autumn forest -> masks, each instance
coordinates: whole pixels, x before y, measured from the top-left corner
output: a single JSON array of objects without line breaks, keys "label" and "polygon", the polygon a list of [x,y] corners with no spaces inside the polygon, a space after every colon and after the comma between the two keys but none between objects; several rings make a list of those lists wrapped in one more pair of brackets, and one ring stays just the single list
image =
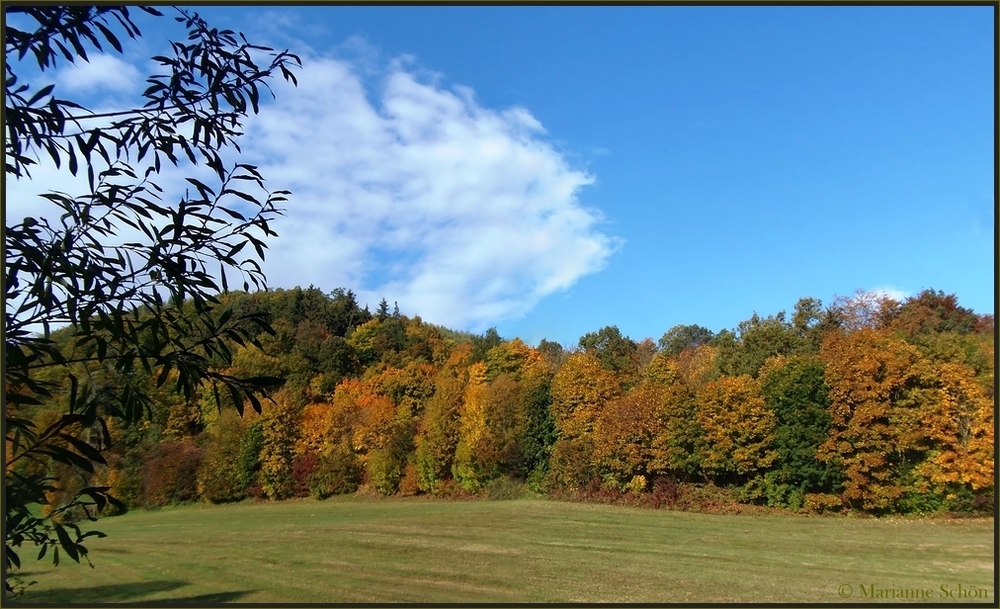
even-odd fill
[{"label": "autumn forest", "polygon": [[[543,339],[537,347],[502,338],[492,329],[481,335],[458,332],[402,315],[383,300],[375,313],[359,306],[353,293],[339,288],[328,294],[313,288],[222,295],[220,311],[266,313],[274,333],[260,332],[259,347],[233,340],[230,375],[275,378],[258,410],[206,385],[186,399],[166,380],[149,376],[150,416],[128,425],[110,420],[107,464],[88,474],[61,464],[53,506],[88,485],[105,485],[129,507],[154,507],[189,501],[228,502],[356,493],[452,497],[501,496],[512,489],[576,500],[598,499],[697,509],[727,504],[754,505],[797,512],[891,514],[992,512],[994,504],[994,319],[959,306],[956,296],[928,289],[901,302],[870,292],[837,299],[827,307],[813,297],[798,300],[791,314],[753,315],[733,329],[715,332],[697,325],[674,325],[659,339],[632,340],[612,325],[582,336],[572,349]],[[68,382],[44,404],[29,407],[39,429],[58,417],[70,388]],[[119,382],[112,370],[77,364],[73,375],[110,389]],[[72,360],[70,329],[52,335]],[[28,473],[34,465],[26,460],[17,465]]]}]

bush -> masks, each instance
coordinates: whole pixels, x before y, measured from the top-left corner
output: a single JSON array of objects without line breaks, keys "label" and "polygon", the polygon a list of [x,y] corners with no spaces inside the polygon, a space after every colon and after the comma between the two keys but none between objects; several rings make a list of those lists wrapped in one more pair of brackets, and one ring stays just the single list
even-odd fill
[{"label": "bush", "polygon": [[437,483],[434,488],[433,493],[437,496],[446,499],[451,499],[462,500],[474,498],[476,496],[464,488],[454,479],[448,478]]},{"label": "bush", "polygon": [[324,499],[333,495],[342,494],[348,494],[357,491],[361,479],[362,471],[355,455],[348,445],[343,444],[327,452],[321,454],[317,460],[315,468],[307,481],[310,494],[319,499]]},{"label": "bush", "polygon": [[632,478],[630,482],[625,485],[624,490],[633,493],[641,493],[645,491],[647,486],[647,478],[643,475],[637,475]]},{"label": "bush", "polygon": [[668,507],[672,507],[676,505],[679,497],[679,486],[676,480],[670,478],[658,477],[653,480],[652,489],[649,495],[649,501],[651,506],[655,508]]},{"label": "bush", "polygon": [[292,462],[292,497],[306,497],[311,494],[311,490],[309,486],[308,481],[316,468],[318,459],[316,453],[311,452],[308,452],[297,455],[295,455]]},{"label": "bush", "polygon": [[376,450],[368,456],[367,470],[369,483],[382,495],[391,495],[397,492],[403,476],[403,469],[397,460],[389,449]]},{"label": "bush", "polygon": [[525,484],[511,477],[503,476],[492,480],[486,484],[484,491],[485,497],[490,500],[510,500],[522,498],[525,493]]},{"label": "bush", "polygon": [[593,482],[597,479],[597,474],[591,462],[592,447],[589,441],[581,438],[561,438],[553,446],[547,479],[550,488],[572,492],[587,488]]},{"label": "bush", "polygon": [[741,501],[750,503],[766,505],[770,507],[788,508],[797,512],[803,508],[806,492],[800,487],[778,481],[786,478],[776,471],[771,471],[764,475],[751,479],[739,489],[739,497]]},{"label": "bush", "polygon": [[843,502],[839,496],[829,494],[817,493],[810,493],[805,496],[804,510],[809,513],[820,514],[828,512],[837,512],[843,510]]},{"label": "bush", "polygon": [[526,483],[528,490],[537,494],[547,494],[549,491],[547,463],[541,464],[534,469],[528,476]]},{"label": "bush", "polygon": [[624,496],[622,492],[616,485],[610,484],[603,484],[595,480],[591,480],[585,487],[571,494],[570,496],[581,501],[609,504],[614,504],[622,502]]},{"label": "bush", "polygon": [[143,470],[143,491],[142,504],[147,507],[158,507],[170,504],[192,501],[198,497],[197,475],[204,451],[189,440],[166,440],[155,446],[148,455]]},{"label": "bush", "polygon": [[995,497],[994,492],[991,488],[988,493],[977,494],[973,500],[972,508],[973,512],[991,513],[995,511]]},{"label": "bush", "polygon": [[422,491],[420,477],[417,468],[413,463],[409,463],[403,470],[403,476],[400,482],[399,489],[399,493],[403,496],[414,496],[418,494]]}]

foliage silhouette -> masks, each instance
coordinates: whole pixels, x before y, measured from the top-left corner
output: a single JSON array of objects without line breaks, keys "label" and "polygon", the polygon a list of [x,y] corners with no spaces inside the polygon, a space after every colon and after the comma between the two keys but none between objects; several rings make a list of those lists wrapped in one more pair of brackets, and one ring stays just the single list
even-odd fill
[{"label": "foliage silhouette", "polygon": [[[29,217],[5,227],[5,430],[8,447],[5,494],[5,573],[21,565],[18,548],[28,543],[40,548],[39,559],[51,549],[56,564],[61,552],[77,561],[88,558],[84,540],[101,532],[82,532],[69,516],[81,512],[91,519],[110,504],[124,508],[103,486],[85,486],[65,505],[52,504],[56,465],[90,475],[107,461],[103,454],[110,444],[108,417],[134,422],[153,409],[148,378],[159,388],[169,383],[188,400],[202,387],[226,391],[240,410],[246,399],[259,411],[261,395],[276,378],[232,376],[222,371],[232,356],[229,344],[257,343],[257,333],[271,330],[263,314],[236,314],[219,306],[218,293],[228,291],[229,274],[241,279],[245,289],[265,286],[260,262],[287,191],[268,192],[256,167],[244,163],[224,164],[222,152],[237,145],[243,120],[259,110],[260,92],[275,73],[294,83],[298,56],[249,43],[241,34],[212,28],[196,14],[177,7],[175,20],[188,31],[185,43],[171,42],[172,56],[153,56],[163,71],[148,78],[141,107],[98,114],[75,102],[56,97],[53,84],[34,91],[15,74],[31,60],[42,73],[56,68],[63,60],[75,64],[107,45],[122,54],[118,31],[134,39],[142,34],[126,6],[20,6],[5,6],[5,173],[9,179],[28,179],[43,154],[59,169],[87,177],[87,192],[77,197],[55,191],[40,195],[53,206],[53,217]],[[194,190],[172,205],[163,201],[164,190],[156,181],[165,160],[178,167],[185,160],[211,168],[218,185],[191,176],[185,180]],[[31,409],[64,390],[52,377],[67,378],[65,409],[59,418],[41,430],[29,416]],[[49,330],[62,324],[73,329],[69,345],[54,342]],[[145,7],[140,11],[162,18],[158,9]]]}]

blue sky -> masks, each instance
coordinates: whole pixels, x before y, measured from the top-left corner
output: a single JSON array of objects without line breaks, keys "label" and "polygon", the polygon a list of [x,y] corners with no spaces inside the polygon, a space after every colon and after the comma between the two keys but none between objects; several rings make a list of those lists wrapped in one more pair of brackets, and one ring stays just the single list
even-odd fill
[{"label": "blue sky", "polygon": [[[657,338],[676,323],[696,323],[718,331],[751,316],[791,309],[799,297],[834,298],[863,288],[906,297],[929,287],[958,294],[960,303],[979,312],[993,312],[994,303],[994,19],[992,7],[673,7],[204,7],[196,8],[213,24],[301,54],[305,62],[298,89],[276,86],[277,100],[247,122],[246,155],[262,166],[271,186],[295,192],[265,265],[271,286],[349,287],[374,308],[381,296],[432,322],[479,331],[494,324],[502,336],[535,343],[543,337],[573,346],[583,333],[614,324],[633,339]],[[140,93],[149,55],[163,51],[163,36],[180,32],[163,19],[144,28],[145,40],[125,51],[130,67],[111,61],[56,74],[57,85],[99,107],[120,104]]]}]

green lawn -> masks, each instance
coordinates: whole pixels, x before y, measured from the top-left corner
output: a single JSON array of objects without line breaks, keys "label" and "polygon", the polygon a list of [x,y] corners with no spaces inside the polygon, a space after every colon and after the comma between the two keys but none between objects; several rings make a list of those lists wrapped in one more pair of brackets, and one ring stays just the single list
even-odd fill
[{"label": "green lawn", "polygon": [[763,515],[715,515],[539,500],[493,501],[345,498],[322,501],[298,500],[274,504],[200,505],[132,513],[98,523],[109,538],[89,540],[95,570],[67,561],[53,569],[48,559],[36,564],[23,552],[26,580],[38,580],[23,597],[24,602],[265,602],[711,602],[872,602],[863,595],[890,589],[931,589],[934,601],[943,601],[941,587],[988,593],[988,597],[953,599],[994,603],[994,520],[872,519]]}]

